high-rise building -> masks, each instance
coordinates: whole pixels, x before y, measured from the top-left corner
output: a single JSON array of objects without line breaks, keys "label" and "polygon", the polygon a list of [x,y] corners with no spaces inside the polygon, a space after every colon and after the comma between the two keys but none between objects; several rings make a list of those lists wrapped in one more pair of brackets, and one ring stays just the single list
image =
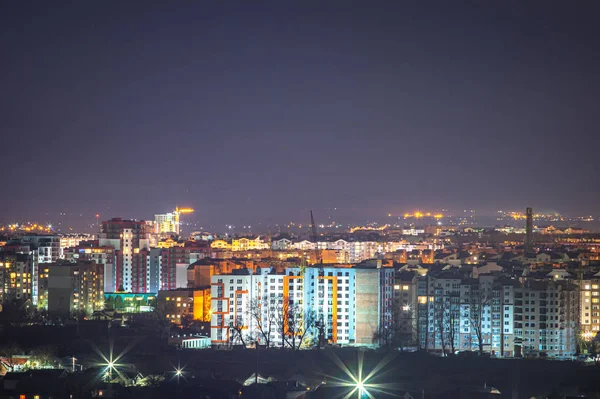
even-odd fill
[{"label": "high-rise building", "polygon": [[535,354],[544,352],[551,356],[573,356],[576,352],[577,335],[579,320],[579,297],[577,287],[573,284],[566,281],[526,281],[523,287],[515,288],[514,327],[516,352],[521,351],[523,355]]},{"label": "high-rise building", "polygon": [[187,242],[183,247],[177,246],[161,249],[160,262],[161,261],[159,282],[161,290],[170,290],[178,288],[186,288],[188,285],[188,267],[193,263],[205,257],[208,248],[205,243],[197,242]]},{"label": "high-rise building", "polygon": [[[64,249],[64,259],[71,262],[75,262],[82,260],[92,261],[103,266],[104,274],[104,292],[114,292],[117,288],[115,284],[115,265],[116,261],[115,248],[112,246],[100,246],[98,240],[92,240],[88,241],[80,241],[78,245],[74,247]],[[155,293],[156,291],[150,291]]]},{"label": "high-rise building", "polygon": [[550,281],[526,280],[522,283],[517,280],[489,274],[481,275],[475,280],[457,271],[445,271],[434,275],[420,277],[417,283],[417,316],[418,344],[423,349],[436,352],[466,351],[481,351],[504,357],[538,355],[543,352],[552,357],[567,357],[575,354],[576,336],[576,327],[579,320],[578,303],[579,298],[574,285],[564,280]]},{"label": "high-rise building", "polygon": [[531,207],[527,207],[529,208],[526,208],[526,226],[525,247],[526,253],[532,253],[533,251],[533,211]]},{"label": "high-rise building", "polygon": [[179,234],[179,226],[178,219],[175,213],[157,214],[155,216],[155,221],[154,225],[156,233],[172,233]]},{"label": "high-rise building", "polygon": [[33,283],[32,270],[32,258],[29,254],[0,252],[0,304],[9,301],[25,301],[32,298],[32,287]]},{"label": "high-rise building", "polygon": [[115,250],[116,260],[114,274],[110,285],[111,291],[140,292],[146,292],[147,282],[149,278],[147,275],[147,256],[149,252],[149,242],[147,229],[147,225],[144,221],[132,220],[126,220],[119,218],[114,218],[110,220],[102,222],[102,230],[99,236],[99,247],[112,246]]},{"label": "high-rise building", "polygon": [[585,333],[590,334],[590,336],[596,336],[600,330],[600,272],[583,277],[581,281],[580,292],[580,323],[582,332]]},{"label": "high-rise building", "polygon": [[76,263],[65,262],[61,263],[53,263],[48,265],[48,313],[51,318],[57,317],[66,318],[70,316],[80,317],[84,315],[91,315],[94,311],[103,309],[104,305],[103,278],[103,274],[102,266],[90,261],[80,261]]},{"label": "high-rise building", "polygon": [[38,301],[38,285],[40,265],[49,263],[56,262],[63,257],[63,249],[60,245],[60,237],[56,235],[27,234],[22,237],[21,241],[22,243],[30,246],[30,251],[33,256],[31,269],[32,279],[31,294],[32,304],[37,305]]},{"label": "high-rise building", "polygon": [[[290,344],[296,334],[289,329],[288,323],[297,323],[299,318],[303,320],[303,325],[307,332],[302,343],[296,345],[305,345],[318,339],[333,343],[368,346],[379,345],[377,335],[392,320],[394,270],[390,268],[343,268],[327,267],[299,269],[294,267],[285,269],[285,273],[276,273],[274,269],[265,268],[254,271],[247,269],[234,270],[229,274],[212,275],[211,293],[212,299],[211,338],[214,345],[234,345],[250,336],[256,337],[259,343],[265,345],[265,331],[269,331],[271,345],[278,346]],[[242,338],[231,335],[236,329],[241,332]]]}]

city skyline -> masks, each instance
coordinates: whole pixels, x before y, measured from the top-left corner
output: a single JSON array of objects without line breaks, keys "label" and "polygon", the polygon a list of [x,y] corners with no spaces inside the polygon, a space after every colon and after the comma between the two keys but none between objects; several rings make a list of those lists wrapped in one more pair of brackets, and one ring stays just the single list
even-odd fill
[{"label": "city skyline", "polygon": [[4,88],[0,129],[6,138],[5,173],[15,179],[11,195],[2,197],[0,220],[43,220],[46,213],[96,214],[129,217],[146,217],[172,209],[175,204],[193,204],[205,225],[222,225],[252,217],[259,221],[301,218],[308,209],[338,208],[361,220],[414,208],[521,209],[526,206],[584,215],[597,213],[594,154],[600,137],[594,132],[599,120],[592,104],[598,103],[598,43],[594,38],[596,3],[564,4],[505,2],[494,7],[437,2],[435,7],[383,2],[379,8],[344,3],[312,4],[159,4],[39,4],[19,2],[2,7],[0,44],[6,56],[0,83]]},{"label": "city skyline", "polygon": [[[507,211],[450,210],[448,209],[428,211],[421,209],[417,209],[397,214],[380,215],[370,219],[350,217],[340,209],[324,209],[316,213],[316,224],[318,228],[328,230],[346,230],[362,226],[385,226],[396,227],[437,225],[466,226],[489,228],[504,226],[525,227],[524,212],[515,210]],[[243,234],[252,233],[261,234],[282,232],[309,233],[310,223],[308,209],[296,218],[288,218],[287,220],[257,219],[244,218],[237,221],[229,218],[227,223],[216,225],[207,224],[202,221],[203,215],[183,215],[180,223],[183,235],[202,230],[217,233]],[[148,217],[115,215],[61,213],[52,215],[48,214],[44,220],[33,220],[29,219],[19,220],[0,221],[0,233],[16,227],[20,229],[28,227],[43,233],[97,233],[100,227],[100,221],[107,220],[116,217],[133,220],[141,220],[155,223],[155,217],[163,217],[164,214],[156,213]],[[583,227],[593,232],[600,228],[600,218],[596,215],[566,215],[554,212],[536,212],[534,218],[537,226],[555,225],[565,227]],[[415,216],[420,210],[423,215]]]}]

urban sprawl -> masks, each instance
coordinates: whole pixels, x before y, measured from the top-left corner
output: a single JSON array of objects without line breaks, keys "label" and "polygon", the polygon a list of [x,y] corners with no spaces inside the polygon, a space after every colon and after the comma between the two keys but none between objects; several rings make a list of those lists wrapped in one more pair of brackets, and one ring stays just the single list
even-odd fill
[{"label": "urban sprawl", "polygon": [[287,347],[293,349],[333,346],[389,347],[445,354],[471,351],[495,357],[549,357],[566,360],[591,350],[600,327],[600,236],[576,228],[564,229],[534,225],[533,212],[528,208],[521,228],[494,228],[450,227],[435,223],[421,227],[368,229],[360,227],[347,232],[317,233],[315,225],[306,238],[283,232],[269,236],[228,236],[196,231],[184,238],[179,231],[179,212],[156,216],[153,222],[115,218],[100,223],[98,235],[80,234],[59,235],[41,231],[8,230],[0,248],[0,298],[4,307],[16,304],[38,310],[51,323],[61,323],[71,319],[108,320],[123,314],[154,312],[178,327],[200,326],[197,333],[170,336],[170,343],[183,348],[262,347]]}]

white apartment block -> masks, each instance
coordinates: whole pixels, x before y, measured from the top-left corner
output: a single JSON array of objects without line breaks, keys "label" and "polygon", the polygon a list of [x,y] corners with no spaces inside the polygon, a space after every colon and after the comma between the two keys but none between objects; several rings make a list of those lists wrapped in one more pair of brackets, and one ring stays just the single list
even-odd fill
[{"label": "white apartment block", "polygon": [[[273,346],[282,346],[282,310],[285,305],[297,310],[310,328],[302,345],[313,345],[319,333],[316,323],[321,323],[322,338],[328,342],[345,345],[373,345],[373,338],[380,325],[390,319],[393,294],[393,269],[316,268],[311,266],[303,271],[299,268],[287,268],[284,274],[275,274],[268,270],[261,270],[256,274],[246,271],[242,274],[215,275],[211,277],[212,316],[211,321],[211,340],[213,345],[234,345],[254,343],[265,344],[264,331],[270,331],[270,341]],[[262,321],[263,332],[259,331],[257,313]]]}]

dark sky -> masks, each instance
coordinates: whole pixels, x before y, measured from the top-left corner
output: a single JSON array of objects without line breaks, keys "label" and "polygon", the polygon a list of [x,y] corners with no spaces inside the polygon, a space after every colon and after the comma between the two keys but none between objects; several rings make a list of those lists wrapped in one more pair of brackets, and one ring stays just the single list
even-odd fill
[{"label": "dark sky", "polygon": [[58,213],[149,218],[178,204],[196,207],[195,218],[205,224],[244,223],[305,218],[307,210],[339,209],[341,217],[369,218],[414,208],[551,209],[573,214],[598,213],[600,121],[600,4],[596,1],[413,1],[275,1],[72,1],[12,1],[0,4],[0,124],[4,181],[0,221],[31,219],[53,220]]}]

